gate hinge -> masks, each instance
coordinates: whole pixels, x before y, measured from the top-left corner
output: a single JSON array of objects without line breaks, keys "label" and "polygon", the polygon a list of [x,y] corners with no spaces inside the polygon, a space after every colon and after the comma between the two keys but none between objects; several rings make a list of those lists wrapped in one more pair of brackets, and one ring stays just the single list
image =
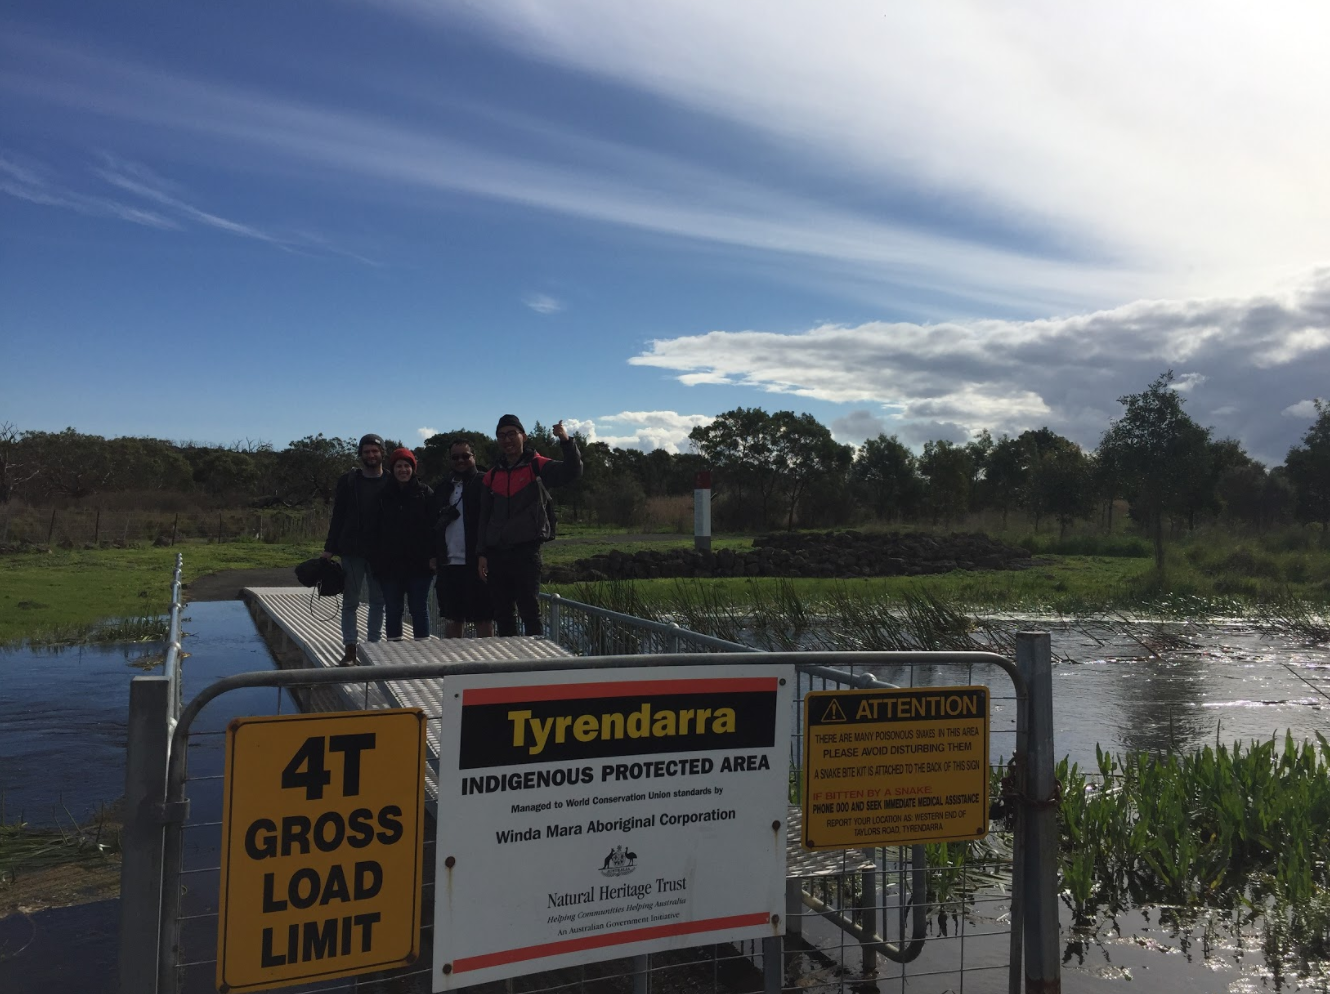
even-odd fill
[{"label": "gate hinge", "polygon": [[190,808],[190,802],[187,798],[179,801],[162,803],[154,806],[158,823],[162,825],[183,824],[189,816]]}]

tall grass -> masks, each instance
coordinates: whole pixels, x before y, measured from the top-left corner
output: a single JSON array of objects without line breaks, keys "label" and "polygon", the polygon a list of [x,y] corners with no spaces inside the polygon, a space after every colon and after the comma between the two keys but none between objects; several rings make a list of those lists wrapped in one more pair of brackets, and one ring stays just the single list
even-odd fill
[{"label": "tall grass", "polygon": [[0,887],[8,886],[21,875],[71,863],[99,862],[118,853],[120,848],[120,825],[110,809],[103,807],[85,824],[80,825],[70,815],[68,823],[58,823],[54,828],[35,828],[20,819],[16,821],[6,821],[0,804]]},{"label": "tall grass", "polygon": [[1259,923],[1271,962],[1323,960],[1330,956],[1330,871],[1325,858],[1330,851],[1330,742],[1317,733],[1316,742],[1296,743],[1291,735],[1261,743],[1217,745],[1186,756],[1135,754],[1119,757],[1100,751],[1092,777],[1064,759],[1056,773],[1064,789],[1061,808],[1063,897],[1079,923],[1091,923],[1097,915],[1145,905],[1161,905],[1181,915],[1207,908],[1228,911],[1237,927]]}]

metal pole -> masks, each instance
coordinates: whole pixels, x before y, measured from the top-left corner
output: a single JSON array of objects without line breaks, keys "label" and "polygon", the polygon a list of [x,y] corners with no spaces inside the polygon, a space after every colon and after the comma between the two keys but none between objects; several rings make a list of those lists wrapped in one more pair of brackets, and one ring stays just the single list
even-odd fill
[{"label": "metal pole", "polygon": [[633,994],[650,994],[651,987],[650,960],[650,954],[644,954],[633,957]]},{"label": "metal pole", "polygon": [[1061,994],[1059,917],[1057,891],[1058,875],[1058,847],[1052,699],[1051,642],[1049,633],[1017,633],[1016,640],[1017,665],[1029,688],[1028,750],[1026,784],[1023,799],[1025,809],[1025,973],[1027,994]]},{"label": "metal pole", "polygon": [[171,709],[171,683],[166,677],[144,676],[131,680],[127,734],[124,823],[122,833],[122,856],[119,951],[119,994],[148,994],[157,990],[158,928],[162,894],[163,827],[158,816],[164,797],[169,744]]},{"label": "metal pole", "polygon": [[[881,917],[878,912],[877,879],[877,852],[872,849],[865,849],[862,854],[874,863],[874,868],[861,871],[860,925],[868,935],[877,935],[885,931],[878,921]],[[861,943],[862,963],[862,970],[865,976],[875,975],[877,971],[877,951],[869,942]]]},{"label": "metal pole", "polygon": [[783,986],[783,936],[775,935],[762,938],[764,994],[781,994]]},{"label": "metal pole", "polygon": [[694,494],[694,549],[700,551],[709,551],[712,546],[711,515],[711,471],[701,471],[696,474]]},{"label": "metal pole", "polygon": [[560,597],[557,593],[550,596],[549,603],[550,637],[552,642],[556,645],[561,645],[561,622]]}]

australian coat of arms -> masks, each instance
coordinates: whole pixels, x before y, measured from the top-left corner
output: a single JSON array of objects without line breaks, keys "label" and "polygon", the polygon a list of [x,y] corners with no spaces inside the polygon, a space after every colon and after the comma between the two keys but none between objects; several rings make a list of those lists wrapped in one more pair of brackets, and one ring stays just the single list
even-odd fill
[{"label": "australian coat of arms", "polygon": [[620,845],[613,848],[606,857],[600,872],[607,876],[620,876],[634,872],[637,854],[628,850],[626,846]]}]

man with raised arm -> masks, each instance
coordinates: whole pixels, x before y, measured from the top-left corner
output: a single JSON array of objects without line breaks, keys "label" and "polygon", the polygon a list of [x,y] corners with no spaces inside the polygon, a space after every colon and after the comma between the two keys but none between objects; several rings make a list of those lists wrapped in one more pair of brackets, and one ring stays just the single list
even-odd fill
[{"label": "man with raised arm", "polygon": [[538,596],[541,566],[540,544],[552,537],[552,525],[544,499],[544,490],[574,482],[582,475],[581,454],[560,420],[551,430],[562,447],[563,461],[553,460],[536,453],[528,443],[524,428],[516,415],[504,414],[495,429],[500,452],[499,462],[482,476],[483,497],[478,532],[478,574],[488,583],[498,636],[516,635],[515,606],[526,635],[542,635]]}]

